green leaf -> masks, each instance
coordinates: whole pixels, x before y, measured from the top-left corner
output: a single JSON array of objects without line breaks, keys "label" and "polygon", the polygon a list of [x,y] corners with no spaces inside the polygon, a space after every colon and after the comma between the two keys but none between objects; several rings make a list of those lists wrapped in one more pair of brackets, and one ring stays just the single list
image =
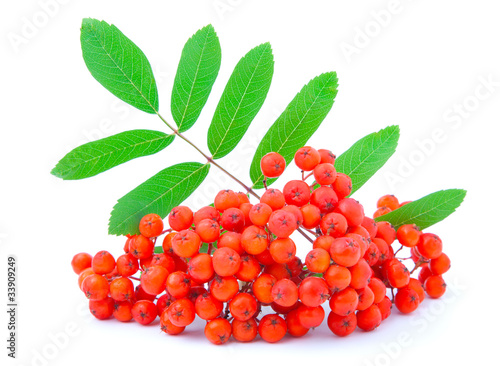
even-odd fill
[{"label": "green leaf", "polygon": [[162,132],[149,130],[133,130],[124,132],[99,140],[87,143],[76,148],[63,157],[50,173],[65,180],[76,180],[91,177],[131,160],[135,158],[154,154],[162,150],[174,141],[174,135],[168,135]]},{"label": "green leaf", "polygon": [[336,159],[335,164],[336,171],[349,175],[352,181],[352,189],[351,194],[358,190],[362,186],[380,169],[393,154],[397,146],[400,133],[399,126],[390,126],[377,132],[368,135],[359,140]]},{"label": "green leaf", "polygon": [[377,217],[374,221],[387,221],[397,228],[406,224],[415,224],[422,230],[427,228],[441,221],[450,215],[460,206],[466,195],[466,191],[461,189],[449,189],[435,192],[420,199],[404,205],[396,210],[384,215]]},{"label": "green leaf", "polygon": [[95,19],[85,18],[82,23],[81,34],[81,44],[84,61],[94,78],[113,94],[125,102],[145,112],[154,114],[158,109],[158,97],[156,84],[150,64],[143,52],[115,26]]},{"label": "green leaf", "polygon": [[109,234],[119,235],[134,234],[139,234],[139,223],[142,217],[147,214],[155,213],[163,218],[166,217],[173,207],[177,206],[190,196],[193,191],[201,184],[206,177],[210,168],[209,164],[202,164],[194,162],[176,164],[161,171],[119,199],[117,203],[114,207],[109,222]]},{"label": "green leaf", "polygon": [[162,246],[156,246],[154,249],[154,253],[157,254],[159,254],[164,253],[163,248]]},{"label": "green leaf", "polygon": [[[338,81],[337,76],[335,72],[329,72],[317,76],[304,86],[270,128],[260,143],[254,156],[250,169],[250,175],[255,189],[263,188],[263,177],[260,167],[260,162],[263,156],[270,152],[276,152],[282,155],[285,159],[287,165],[292,161],[296,150],[304,145],[318,128],[333,106],[334,100],[337,93]],[[277,179],[267,179],[267,185],[272,183]]]},{"label": "green leaf", "polygon": [[264,43],[250,50],[238,63],[228,81],[217,107],[208,132],[208,147],[214,159],[222,158],[234,149],[241,139],[263,104],[269,90],[274,70],[274,61],[270,43]]},{"label": "green leaf", "polygon": [[171,109],[173,118],[177,125],[179,132],[183,132],[191,128],[198,118],[208,98],[219,71],[221,62],[221,47],[217,36],[212,25],[208,25],[195,33],[186,43],[183,49],[174,82],[171,99]]}]

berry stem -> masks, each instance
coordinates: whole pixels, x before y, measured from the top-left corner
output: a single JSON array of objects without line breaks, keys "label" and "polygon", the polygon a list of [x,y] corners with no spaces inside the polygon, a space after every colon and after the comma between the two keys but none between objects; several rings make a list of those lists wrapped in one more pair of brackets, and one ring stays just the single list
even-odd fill
[{"label": "berry stem", "polygon": [[422,264],[426,263],[427,262],[423,260],[419,260],[415,265],[413,269],[411,270],[410,275],[413,274],[414,271],[419,268]]},{"label": "berry stem", "polygon": [[300,228],[303,230],[315,236],[316,238],[317,234],[315,231],[308,229],[304,228]]},{"label": "berry stem", "polygon": [[304,181],[308,179],[309,177],[313,175],[313,172],[309,173],[308,175],[304,176],[304,171],[302,171],[302,180]]},{"label": "berry stem", "polygon": [[[190,145],[202,155],[209,163],[214,165],[231,178],[242,186],[247,192],[255,197],[255,198],[260,199],[260,196],[250,187],[245,184],[214,161],[214,159],[206,154],[192,142],[184,136],[176,129],[166,121],[160,113],[157,110],[156,113],[161,120],[163,121],[166,126],[172,130],[174,134],[178,136]],[[312,243],[314,241],[302,231],[300,227],[296,230],[309,241]],[[264,184],[267,190],[266,182],[264,179]]]},{"label": "berry stem", "polygon": [[129,276],[128,278],[133,280],[140,281],[140,278],[138,278],[133,276]]},{"label": "berry stem", "polygon": [[176,129],[169,124],[159,113],[157,110],[156,113],[158,116],[165,124],[168,127],[172,130],[174,134],[178,136],[190,145],[196,150],[205,158],[206,158],[208,162],[214,165],[231,178],[245,188],[247,192],[251,194],[255,197],[259,199],[260,197],[255,193],[251,187],[249,187],[237,178],[230,173],[217,163],[213,159],[213,158],[207,155],[199,148],[192,142],[183,135]]},{"label": "berry stem", "polygon": [[401,246],[394,254],[394,256],[400,251],[403,249],[403,245],[401,245]]},{"label": "berry stem", "polygon": [[307,235],[306,234],[302,229],[303,228],[297,228],[297,231],[303,236],[310,242],[312,243],[315,241],[312,239]]}]

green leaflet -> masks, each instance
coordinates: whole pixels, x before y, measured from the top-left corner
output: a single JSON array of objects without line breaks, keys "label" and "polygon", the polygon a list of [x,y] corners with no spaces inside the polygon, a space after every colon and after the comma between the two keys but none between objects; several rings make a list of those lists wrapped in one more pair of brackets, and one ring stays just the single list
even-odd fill
[{"label": "green leaflet", "polygon": [[115,26],[95,19],[85,18],[82,23],[81,34],[81,44],[84,61],[94,78],[109,91],[122,100],[139,109],[148,113],[155,113],[158,109],[158,97],[156,84],[150,64],[143,52]]},{"label": "green leaflet", "polygon": [[138,234],[139,230],[138,226],[141,219],[145,214],[155,213],[164,218],[166,217],[173,207],[177,206],[185,200],[203,181],[206,177],[210,168],[210,164],[203,164],[192,162],[187,162],[171,166],[161,171],[119,199],[111,214],[108,232],[115,235]]},{"label": "green leaflet", "polygon": [[264,43],[252,49],[239,61],[227,83],[214,114],[208,133],[208,147],[214,159],[222,158],[234,149],[241,139],[263,104],[269,90],[274,70],[274,61],[270,43]]},{"label": "green leaflet", "polygon": [[462,203],[466,195],[466,191],[461,189],[449,189],[435,192],[410,203],[404,205],[398,209],[384,215],[377,217],[374,221],[389,221],[396,229],[401,226],[407,224],[415,224],[422,230],[427,228],[443,220],[455,211]]},{"label": "green leaflet", "polygon": [[182,52],[174,82],[171,99],[171,109],[172,115],[178,127],[179,132],[183,132],[192,127],[198,118],[208,98],[219,71],[221,62],[221,47],[217,36],[212,25],[208,25],[195,33],[186,43]]},{"label": "green leaflet", "polygon": [[337,158],[335,162],[335,167],[337,171],[350,176],[352,183],[352,189],[351,194],[358,190],[362,186],[380,169],[395,152],[398,142],[400,133],[399,126],[389,126],[377,132],[372,133],[359,140],[346,151]]},{"label": "green leaflet", "polygon": [[132,130],[124,132],[99,140],[87,143],[76,148],[64,156],[52,170],[51,174],[65,180],[76,180],[91,177],[131,160],[140,157],[154,154],[160,151],[174,141],[174,135],[168,135],[162,132],[149,130]]},{"label": "green leaflet", "polygon": [[[287,107],[270,128],[260,143],[257,149],[250,167],[250,176],[253,183],[253,187],[257,189],[263,188],[262,182],[264,178],[260,168],[260,162],[263,156],[270,152],[276,152],[281,154],[285,159],[287,165],[291,162],[297,149],[305,145],[305,144],[321,124],[333,105],[335,97],[337,93],[338,81],[337,76],[335,72],[329,72],[320,75],[309,81],[294,98]],[[277,179],[267,179],[267,185],[272,183]]]}]

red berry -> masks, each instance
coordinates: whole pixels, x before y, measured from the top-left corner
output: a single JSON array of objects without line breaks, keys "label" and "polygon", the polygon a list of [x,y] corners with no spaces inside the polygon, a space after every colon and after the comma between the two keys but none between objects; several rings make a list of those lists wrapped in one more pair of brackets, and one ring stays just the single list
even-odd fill
[{"label": "red berry", "polygon": [[346,237],[342,237],[334,240],[330,248],[330,255],[334,262],[338,264],[343,266],[348,267],[352,266],[356,264],[360,258],[360,253],[361,255],[359,244],[352,239]]},{"label": "red berry", "polygon": [[370,331],[375,329],[381,324],[382,320],[382,315],[380,310],[378,306],[374,304],[365,310],[361,311],[358,311],[356,315],[357,319],[357,326],[361,329],[365,331]]},{"label": "red berry", "polygon": [[303,216],[303,221],[302,226],[308,229],[313,229],[317,227],[320,223],[321,219],[321,213],[320,209],[316,206],[311,204],[306,204],[300,208],[301,212]]},{"label": "red berry", "polygon": [[206,243],[212,243],[218,240],[220,233],[220,226],[218,222],[211,219],[203,219],[196,224],[195,228],[195,232],[199,235],[201,240]]},{"label": "red berry", "polygon": [[335,162],[336,156],[332,151],[325,149],[318,149],[318,153],[320,154],[321,159],[320,163],[328,163],[333,165]]},{"label": "red berry", "polygon": [[237,273],[239,269],[241,263],[239,254],[234,250],[230,248],[226,247],[222,247],[217,249],[213,254],[212,263],[215,273],[222,277],[227,276],[231,276]]},{"label": "red berry", "polygon": [[433,259],[437,258],[441,255],[442,251],[442,241],[437,235],[429,233],[421,234],[418,246],[417,244],[418,251],[424,258],[429,259]]},{"label": "red berry", "polygon": [[396,233],[398,241],[400,242],[400,244],[406,247],[415,247],[419,242],[420,237],[421,233],[417,226],[412,224],[407,224],[399,227]]},{"label": "red berry", "polygon": [[337,206],[336,211],[342,214],[346,219],[349,226],[359,226],[362,224],[364,217],[364,211],[363,207],[359,202],[354,199],[350,198],[344,198],[339,201]]},{"label": "red berry", "polygon": [[134,296],[134,286],[131,280],[125,277],[120,277],[115,279],[110,283],[109,288],[109,292],[111,297],[116,301],[121,302],[125,301],[132,300]]},{"label": "red berry", "polygon": [[359,300],[358,294],[352,287],[348,287],[343,290],[335,293],[331,297],[329,301],[329,305],[331,310],[338,315],[343,316],[349,315],[354,312],[357,308]]},{"label": "red berry", "polygon": [[182,326],[183,327],[176,326],[169,320],[168,315],[168,313],[165,309],[161,314],[160,318],[160,322],[161,330],[166,333],[170,335],[176,335],[182,333],[186,327]]},{"label": "red berry", "polygon": [[190,228],[193,222],[193,213],[191,209],[185,206],[177,206],[172,209],[168,217],[168,221],[170,226],[173,230],[178,231],[185,230]]},{"label": "red berry", "polygon": [[285,307],[289,307],[295,304],[299,298],[299,294],[297,285],[289,279],[284,278],[277,281],[272,288],[271,294],[272,294],[273,301],[280,305]]},{"label": "red berry", "polygon": [[276,314],[267,314],[260,320],[258,328],[258,332],[262,339],[270,343],[274,343],[282,339],[285,335],[287,330],[287,326],[285,320]]},{"label": "red berry", "polygon": [[314,277],[307,277],[300,283],[299,290],[299,298],[301,302],[305,305],[309,307],[315,307],[319,306],[325,302],[330,296],[328,287],[326,283],[322,278]]},{"label": "red berry", "polygon": [[144,216],[141,220],[139,224],[139,229],[142,235],[149,238],[151,237],[155,237],[159,236],[162,232],[164,227],[162,219],[159,215],[153,213]]},{"label": "red berry", "polygon": [[451,263],[449,258],[445,253],[441,253],[438,257],[431,260],[429,264],[429,267],[431,271],[434,275],[441,275],[445,273],[450,269]]},{"label": "red berry", "polygon": [[93,271],[97,274],[107,274],[112,272],[115,267],[116,262],[113,256],[109,252],[105,251],[99,251],[92,259],[92,267]]},{"label": "red berry", "polygon": [[262,157],[260,164],[262,172],[265,177],[273,178],[278,177],[282,174],[285,169],[286,165],[285,159],[279,153],[271,152]]},{"label": "red berry", "polygon": [[212,279],[214,272],[214,268],[212,262],[212,258],[209,254],[205,253],[200,253],[191,258],[191,259],[188,263],[188,273],[192,280],[199,284],[205,283]]},{"label": "red berry", "polygon": [[133,304],[129,301],[118,302],[114,301],[113,317],[116,319],[121,322],[128,322],[133,319],[132,310]]},{"label": "red berry", "polygon": [[232,334],[235,339],[240,342],[249,342],[255,339],[258,332],[258,326],[255,318],[251,318],[245,321],[241,321],[234,318],[231,324],[232,330]]},{"label": "red berry", "polygon": [[315,248],[306,255],[305,264],[310,271],[314,273],[323,273],[329,268],[330,262],[330,256],[328,251],[322,248]]},{"label": "red berry", "polygon": [[150,239],[142,235],[138,235],[133,237],[129,244],[129,253],[133,255],[136,259],[144,259],[149,257],[153,255],[154,251],[154,246],[155,246],[154,242]]},{"label": "red berry", "polygon": [[279,190],[277,189],[270,188],[263,194],[260,200],[261,203],[265,203],[271,207],[273,211],[278,210],[284,207],[285,203],[285,197],[283,193]]},{"label": "red berry", "polygon": [[147,325],[151,323],[156,319],[157,315],[157,310],[156,305],[151,301],[145,300],[141,300],[136,302],[133,306],[131,310],[132,315],[134,320],[140,324]]},{"label": "red berry", "polygon": [[[325,315],[325,309],[321,306],[311,307],[304,305],[300,305],[297,309],[292,311],[297,313],[298,319],[301,325],[307,329],[318,327],[324,319]],[[286,318],[288,325],[288,319],[290,312]]]},{"label": "red berry", "polygon": [[108,296],[109,292],[109,288],[108,281],[102,276],[98,274],[91,274],[86,277],[83,281],[81,286],[83,291],[88,299],[93,300],[103,300]]},{"label": "red berry", "polygon": [[324,278],[328,286],[334,293],[342,290],[348,287],[351,281],[351,272],[345,267],[334,264],[327,269],[324,275]]},{"label": "red berry", "polygon": [[175,235],[172,240],[172,247],[175,254],[181,257],[186,258],[194,256],[198,252],[201,245],[201,240],[198,234],[193,231],[189,230],[182,230]]},{"label": "red berry", "polygon": [[432,298],[438,298],[442,296],[445,292],[446,290],[446,284],[441,275],[432,275],[425,280],[424,287],[426,293]]},{"label": "red berry", "polygon": [[218,222],[220,218],[220,214],[218,210],[214,207],[210,206],[205,206],[200,209],[194,213],[193,218],[193,224],[196,225],[201,221],[205,219],[210,219],[216,222]]},{"label": "red berry", "polygon": [[356,314],[353,312],[346,316],[341,316],[330,311],[327,321],[329,329],[336,335],[342,337],[346,336],[350,334],[355,330],[357,325],[357,321]]},{"label": "red berry", "polygon": [[274,276],[264,273],[255,279],[252,285],[252,291],[257,300],[264,304],[269,304],[273,302],[272,289],[277,280]]},{"label": "red berry", "polygon": [[173,324],[179,327],[183,327],[187,326],[193,322],[195,318],[195,307],[192,301],[183,297],[182,299],[177,300],[173,303],[170,306],[167,310],[168,318]]},{"label": "red berry", "polygon": [[322,186],[313,191],[310,201],[312,204],[319,208],[322,213],[326,213],[331,212],[337,207],[338,202],[338,198],[335,192],[332,188],[326,186]]},{"label": "red berry", "polygon": [[238,293],[229,303],[229,309],[233,317],[241,321],[245,321],[253,317],[257,310],[257,302],[255,298],[251,295],[247,293]]},{"label": "red berry", "polygon": [[117,258],[116,263],[116,267],[119,275],[126,277],[134,275],[139,269],[139,263],[137,259],[132,254],[128,253],[126,253]]},{"label": "red berry", "polygon": [[394,298],[394,302],[399,311],[405,314],[410,313],[417,309],[420,302],[419,297],[416,291],[408,287],[399,288]]},{"label": "red berry", "polygon": [[161,293],[165,290],[167,278],[169,274],[167,269],[159,265],[155,265],[147,268],[143,273],[141,277],[141,286],[146,293],[153,295],[157,295]]},{"label": "red berry", "polygon": [[329,185],[333,184],[336,179],[337,175],[337,173],[333,165],[329,163],[323,163],[319,164],[314,168],[313,173],[315,179],[318,184],[323,185]]},{"label": "red berry", "polygon": [[74,272],[79,275],[82,272],[86,269],[91,267],[92,263],[92,257],[90,254],[86,253],[77,253],[73,258],[71,262],[72,267]]},{"label": "red berry", "polygon": [[245,225],[245,216],[243,212],[238,208],[227,208],[222,214],[220,222],[223,229],[229,231],[240,232],[244,229]]},{"label": "red berry", "polygon": [[[294,337],[300,337],[306,335],[309,330],[309,328],[302,325],[299,318],[298,313],[298,308],[287,313],[285,317],[286,324],[288,333]],[[324,310],[323,312],[323,317],[324,315]]]},{"label": "red berry", "polygon": [[338,199],[342,199],[350,195],[350,194],[352,190],[352,182],[351,178],[347,175],[339,172],[337,172],[337,176],[335,180],[332,185],[332,187],[337,195]]},{"label": "red berry", "polygon": [[305,182],[301,180],[290,180],[283,188],[283,193],[285,198],[285,202],[289,205],[295,205],[301,207],[308,203],[310,199],[311,194],[309,185]]},{"label": "red berry", "polygon": [[204,332],[207,339],[212,343],[216,345],[220,345],[226,343],[230,338],[232,332],[231,325],[227,319],[222,318],[218,318],[208,322],[205,327]]},{"label": "red berry", "polygon": [[280,238],[288,238],[297,228],[297,223],[294,215],[288,211],[282,210],[277,210],[271,214],[269,221],[269,230],[275,235]]},{"label": "red berry", "polygon": [[277,238],[271,242],[269,249],[271,255],[274,261],[278,263],[287,263],[291,261],[295,257],[296,251],[296,246],[293,240],[289,238]]},{"label": "red berry", "polygon": [[254,255],[260,254],[266,250],[268,246],[269,241],[268,234],[263,228],[256,226],[250,226],[245,229],[241,235],[241,245],[244,250],[248,253]]},{"label": "red berry", "polygon": [[221,190],[216,196],[214,200],[214,205],[217,210],[221,212],[222,212],[229,208],[238,208],[240,205],[240,201],[238,196],[234,191],[230,190]]},{"label": "red berry", "polygon": [[253,225],[261,226],[265,226],[268,222],[271,215],[273,211],[271,207],[268,204],[264,203],[259,203],[254,205],[253,206],[249,212],[249,218]]},{"label": "red berry", "polygon": [[114,300],[108,296],[103,299],[99,300],[89,300],[89,309],[93,316],[100,320],[104,320],[109,318],[113,315],[114,309]]},{"label": "red berry", "polygon": [[380,311],[381,312],[382,320],[385,320],[391,313],[392,305],[392,301],[388,298],[390,297],[385,296],[383,300],[380,303],[376,304]]},{"label": "red berry", "polygon": [[295,163],[299,169],[306,171],[310,171],[314,169],[321,161],[321,157],[318,151],[311,147],[307,146],[299,149],[296,151],[294,158]]},{"label": "red berry", "polygon": [[381,197],[380,197],[377,202],[377,208],[386,207],[390,209],[392,211],[397,209],[400,207],[398,199],[393,195],[386,195]]},{"label": "red berry", "polygon": [[209,293],[207,292],[198,296],[195,301],[195,311],[197,315],[201,318],[205,320],[210,320],[214,319],[220,315],[223,310],[223,306],[222,302],[218,300]]},{"label": "red berry", "polygon": [[323,216],[320,223],[320,227],[321,231],[324,235],[328,235],[337,238],[341,237],[345,235],[348,227],[347,219],[340,213],[331,212]]},{"label": "red berry", "polygon": [[232,276],[227,277],[223,277],[215,276],[213,280],[210,285],[210,293],[218,300],[223,302],[227,302],[237,294],[239,290],[239,286],[238,282],[236,278]]}]

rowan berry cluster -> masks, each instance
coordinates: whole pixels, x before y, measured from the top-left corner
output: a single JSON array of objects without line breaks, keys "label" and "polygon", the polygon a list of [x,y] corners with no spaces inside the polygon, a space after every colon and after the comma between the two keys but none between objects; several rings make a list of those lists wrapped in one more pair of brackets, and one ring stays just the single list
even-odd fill
[{"label": "rowan berry cluster", "polygon": [[[337,336],[346,336],[358,328],[364,331],[375,330],[391,313],[392,303],[401,313],[409,313],[415,310],[427,295],[433,299],[442,296],[446,288],[442,275],[450,268],[450,259],[442,251],[442,242],[437,235],[422,232],[413,224],[402,225],[396,230],[390,223],[365,216],[363,206],[349,195],[352,189],[350,177],[335,170],[335,154],[327,150],[302,147],[295,154],[294,162],[302,172],[301,179],[288,181],[281,190],[268,188],[257,203],[252,204],[245,193],[222,190],[216,196],[212,206],[206,206],[194,212],[186,206],[174,207],[168,216],[169,228],[165,229],[163,219],[154,213],[144,216],[139,224],[140,235],[128,236],[123,253],[116,259],[106,250],[92,256],[83,252],[74,256],[71,266],[78,275],[79,286],[89,300],[90,311],[98,319],[114,318],[124,322],[133,320],[146,326],[159,317],[162,332],[172,335],[179,334],[198,317],[206,321],[205,335],[213,344],[223,344],[232,338],[245,343],[258,337],[268,342],[278,342],[287,333],[298,338],[323,323],[327,301],[330,309],[327,319],[328,328]],[[277,153],[268,153],[261,161],[262,172],[268,179],[280,176],[285,168],[285,159]],[[388,195],[379,198],[374,218],[402,206],[395,196]],[[296,241],[306,242],[306,237],[313,245],[303,261],[296,255]],[[407,258],[396,257],[404,247],[410,248],[411,256]],[[411,259],[415,267],[410,271],[404,263]],[[421,268],[417,279],[410,276],[417,268]],[[398,241],[402,246],[395,251],[393,247]]]}]

